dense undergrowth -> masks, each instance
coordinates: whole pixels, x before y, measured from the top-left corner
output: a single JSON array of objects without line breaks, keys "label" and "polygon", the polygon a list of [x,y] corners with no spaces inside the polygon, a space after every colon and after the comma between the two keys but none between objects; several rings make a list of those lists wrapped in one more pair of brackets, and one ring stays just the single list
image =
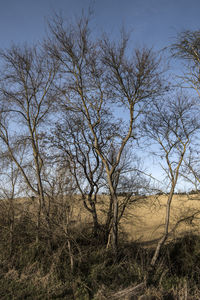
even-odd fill
[{"label": "dense undergrowth", "polygon": [[[145,288],[139,293],[148,295],[150,299],[200,299],[200,259],[200,236],[188,234],[167,244],[162,251],[155,269],[149,269],[153,249],[143,247],[137,243],[127,243],[121,235],[118,257],[114,258],[111,248],[106,249],[105,245],[96,238],[93,238],[91,232],[85,228],[78,228],[74,231],[70,241],[71,249],[70,257],[68,239],[61,231],[55,230],[50,244],[45,225],[41,226],[40,242],[36,242],[36,228],[34,222],[26,215],[16,220],[11,239],[10,224],[1,218],[0,231],[1,236],[0,245],[0,299],[4,300],[15,299],[93,299],[115,299],[116,292],[138,284],[142,282],[146,283]],[[139,295],[137,295],[129,299],[138,299]]]}]

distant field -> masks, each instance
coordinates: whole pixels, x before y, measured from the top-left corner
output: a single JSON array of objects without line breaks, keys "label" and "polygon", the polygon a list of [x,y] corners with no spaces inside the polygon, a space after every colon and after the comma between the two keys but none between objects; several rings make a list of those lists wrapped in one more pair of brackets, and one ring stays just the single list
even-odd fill
[{"label": "distant field", "polygon": [[[162,235],[164,228],[166,203],[167,201],[167,196],[162,195],[160,196],[150,196],[140,200],[137,204],[134,204],[126,210],[126,212],[120,223],[120,232],[129,240],[137,240],[147,245],[154,244],[158,238]],[[190,231],[196,232],[200,232],[200,196],[196,195],[174,195],[171,208],[170,233],[170,237],[173,238]],[[92,223],[91,215],[87,212],[79,198],[80,197],[71,198],[71,219],[74,223],[83,224]],[[35,201],[31,201],[26,199],[18,199],[16,205],[18,213],[23,210],[34,211],[37,205]],[[100,196],[98,206],[99,220],[103,222],[104,216],[103,211],[105,210],[108,200],[107,196]]]},{"label": "distant field", "polygon": [[[120,221],[120,228],[121,234],[124,234],[128,240],[137,240],[148,245],[154,244],[158,238],[163,234],[164,227],[167,197],[168,196],[163,195],[159,196],[150,196],[141,200],[127,209],[123,219]],[[171,210],[170,231],[170,237],[174,238],[188,232],[200,232],[200,196],[196,195],[174,195],[172,202]],[[73,217],[83,223],[88,223],[92,221],[81,202],[79,204],[74,205]],[[98,207],[100,213],[105,207],[103,203],[106,203],[106,196],[102,196],[100,201],[101,203]],[[102,214],[100,218],[104,218]]]},{"label": "distant field", "polygon": [[[133,240],[138,240],[146,243],[152,244],[162,235],[164,228],[166,208],[167,196],[161,195],[163,196],[154,196],[148,197],[145,202],[134,207],[128,212],[128,218],[123,220],[122,225],[123,230],[127,233],[128,239]],[[191,231],[195,232],[199,232],[200,220],[200,198],[197,200],[197,196],[193,195],[189,197],[186,195],[174,195],[171,208],[170,229],[169,228],[171,238],[174,238],[183,234]]]}]

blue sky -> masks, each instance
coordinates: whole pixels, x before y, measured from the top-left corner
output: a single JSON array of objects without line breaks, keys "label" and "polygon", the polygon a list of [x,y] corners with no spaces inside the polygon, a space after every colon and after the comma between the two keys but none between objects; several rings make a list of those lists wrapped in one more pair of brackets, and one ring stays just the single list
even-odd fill
[{"label": "blue sky", "polygon": [[36,42],[45,36],[46,20],[55,11],[61,11],[65,17],[70,19],[79,15],[82,9],[87,9],[90,4],[93,6],[94,12],[93,22],[94,30],[97,33],[102,30],[108,31],[111,34],[116,35],[122,24],[133,33],[134,42],[139,45],[143,44],[153,46],[157,49],[167,46],[171,42],[178,32],[187,29],[198,29],[200,26],[200,0],[105,0],[98,0],[94,1],[88,0],[0,0],[0,48],[9,47],[11,42],[21,43],[26,42]]}]

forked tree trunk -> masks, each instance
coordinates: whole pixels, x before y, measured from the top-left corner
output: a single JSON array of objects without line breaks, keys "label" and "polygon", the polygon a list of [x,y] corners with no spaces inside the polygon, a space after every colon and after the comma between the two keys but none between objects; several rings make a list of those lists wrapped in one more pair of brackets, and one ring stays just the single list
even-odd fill
[{"label": "forked tree trunk", "polygon": [[82,198],[84,206],[88,212],[92,215],[93,223],[93,233],[94,237],[97,237],[99,232],[100,226],[99,227],[98,217],[97,213],[96,208],[95,200],[92,199],[92,194],[93,193],[89,194],[87,199],[90,205],[90,208],[86,202],[86,198],[85,195],[82,195]]}]

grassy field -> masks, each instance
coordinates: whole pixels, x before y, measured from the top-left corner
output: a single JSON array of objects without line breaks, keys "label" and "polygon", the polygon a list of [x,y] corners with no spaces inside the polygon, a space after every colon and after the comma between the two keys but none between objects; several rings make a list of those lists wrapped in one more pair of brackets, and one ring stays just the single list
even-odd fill
[{"label": "grassy field", "polygon": [[[136,240],[147,245],[154,245],[162,234],[164,229],[165,217],[166,211],[167,195],[156,195],[142,198],[136,203],[127,208],[125,214],[120,223],[120,229],[121,235],[124,235],[128,241],[134,241]],[[196,233],[200,231],[199,227],[200,211],[200,197],[197,195],[174,195],[172,202],[171,209],[170,226],[169,230],[171,239],[175,238],[189,232]],[[71,218],[72,222],[76,222],[84,224],[88,224],[92,222],[91,216],[86,210],[80,200],[76,198],[75,200],[71,202]],[[99,201],[98,208],[99,220],[103,221],[104,217],[103,211],[104,212],[108,202],[108,196],[100,196],[98,200]]]},{"label": "grassy field", "polygon": [[[69,202],[68,210],[72,231],[65,234],[60,223],[53,227],[50,244],[48,243],[49,235],[48,227],[45,222],[41,224],[39,239],[36,243],[36,225],[34,221],[37,216],[37,199],[15,199],[13,203],[15,212],[15,224],[13,228],[8,215],[9,201],[1,202],[0,229],[1,236],[0,247],[0,300],[19,300],[24,299],[49,300],[53,299],[84,300],[128,299],[124,293],[128,293],[138,287],[137,296],[130,299],[138,299],[139,295],[147,295],[151,298],[144,299],[188,299],[193,300],[200,299],[200,249],[199,226],[199,200],[197,195],[174,195],[171,210],[170,235],[167,243],[162,249],[157,266],[153,271],[149,269],[150,263],[157,240],[161,237],[164,227],[167,195],[143,197],[128,208],[120,223],[120,239],[118,260],[114,257],[112,249],[102,244],[89,233],[92,223],[91,217],[84,207],[80,197],[74,196],[64,200]],[[104,195],[98,198],[98,210],[99,222],[104,223],[104,211],[108,203],[108,197]],[[54,200],[52,208],[59,220],[59,212],[55,210],[59,207],[62,213],[62,203]]]},{"label": "grassy field", "polygon": [[[127,212],[125,217],[121,224],[123,229],[127,234],[129,240],[136,240],[147,243],[152,244],[162,235],[164,228],[166,210],[167,196],[164,195],[160,196],[152,196],[147,198],[144,202],[133,207]],[[200,214],[197,213],[200,212],[200,200],[196,196],[178,195],[174,195],[171,208],[170,228],[169,229],[171,238],[174,238],[183,234],[187,232],[194,232],[199,230],[199,220]]]}]

